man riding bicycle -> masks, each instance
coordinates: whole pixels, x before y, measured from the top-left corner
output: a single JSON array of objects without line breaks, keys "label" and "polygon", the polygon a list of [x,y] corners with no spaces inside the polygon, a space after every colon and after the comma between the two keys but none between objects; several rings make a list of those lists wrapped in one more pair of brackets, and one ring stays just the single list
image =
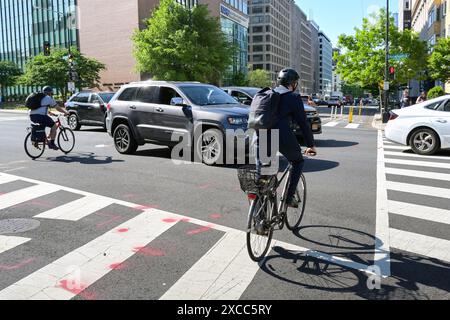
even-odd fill
[{"label": "man riding bicycle", "polygon": [[55,141],[57,130],[57,126],[53,119],[47,114],[54,115],[47,109],[55,107],[57,111],[58,111],[68,116],[69,114],[64,107],[61,107],[53,98],[53,94],[54,92],[52,87],[48,86],[45,86],[42,91],[46,96],[40,102],[41,107],[30,111],[29,114],[31,122],[50,128],[51,128],[48,145],[49,148],[55,150],[59,150],[55,143]]},{"label": "man riding bicycle", "polygon": [[[279,72],[278,81],[278,86],[273,90],[281,95],[278,110],[278,122],[272,129],[279,129],[279,150],[282,155],[285,156],[292,166],[292,174],[287,194],[287,206],[295,208],[299,208],[299,200],[294,197],[304,166],[304,161],[301,148],[291,126],[292,120],[296,122],[301,128],[307,147],[304,154],[310,156],[315,156],[317,153],[312,132],[308,122],[301,96],[295,92],[298,87],[299,75],[294,69],[285,69]],[[260,175],[262,165],[259,153],[259,133],[257,132],[255,140],[256,150],[256,161],[257,171]]]}]

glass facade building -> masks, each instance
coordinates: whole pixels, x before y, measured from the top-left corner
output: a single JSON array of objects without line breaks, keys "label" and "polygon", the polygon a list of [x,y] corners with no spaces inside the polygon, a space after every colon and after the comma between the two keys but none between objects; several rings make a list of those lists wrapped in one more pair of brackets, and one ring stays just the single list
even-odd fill
[{"label": "glass facade building", "polygon": [[[76,26],[76,0],[0,0],[0,60],[7,60],[15,62],[19,67],[23,69],[27,60],[31,57],[43,52],[45,42],[49,43],[51,48],[56,47],[61,47],[78,46],[78,36]],[[21,87],[14,87],[6,89],[6,95],[25,95],[32,89]]]}]

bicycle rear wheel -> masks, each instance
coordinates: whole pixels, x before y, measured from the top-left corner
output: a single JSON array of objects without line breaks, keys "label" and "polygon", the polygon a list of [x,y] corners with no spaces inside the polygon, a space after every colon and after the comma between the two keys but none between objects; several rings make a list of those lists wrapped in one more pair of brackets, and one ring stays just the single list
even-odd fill
[{"label": "bicycle rear wheel", "polygon": [[31,133],[29,133],[26,137],[24,141],[24,148],[26,153],[30,158],[34,160],[40,158],[43,154],[45,150],[46,143],[45,141],[41,142],[35,142],[31,140]]},{"label": "bicycle rear wheel", "polygon": [[70,153],[73,149],[75,145],[75,136],[72,130],[68,128],[61,128],[57,138],[58,145],[61,151],[66,154]]},{"label": "bicycle rear wheel", "polygon": [[247,249],[250,257],[253,261],[258,262],[262,261],[265,257],[269,249],[273,235],[274,227],[268,223],[272,218],[275,206],[267,197],[260,197],[258,196],[252,203],[249,211],[247,225]]},{"label": "bicycle rear wheel", "polygon": [[286,225],[289,230],[292,231],[296,230],[299,226],[303,218],[305,210],[307,194],[306,180],[303,174],[302,175],[296,190],[295,197],[299,202],[299,208],[292,208],[288,207],[285,218]]}]

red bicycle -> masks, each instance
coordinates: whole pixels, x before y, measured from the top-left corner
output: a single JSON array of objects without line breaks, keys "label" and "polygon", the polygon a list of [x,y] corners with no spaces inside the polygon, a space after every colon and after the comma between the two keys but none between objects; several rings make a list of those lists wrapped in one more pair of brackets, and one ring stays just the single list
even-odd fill
[{"label": "red bicycle", "polygon": [[[24,144],[25,152],[30,158],[34,160],[40,158],[43,154],[47,145],[48,145],[48,140],[45,126],[38,124],[33,124],[32,122],[31,127],[26,128],[28,133],[25,139]],[[75,145],[75,136],[73,132],[70,128],[66,127],[62,124],[61,120],[64,116],[57,116],[56,124],[59,132],[58,132],[56,141],[59,148],[64,154],[70,153],[73,149]]]}]

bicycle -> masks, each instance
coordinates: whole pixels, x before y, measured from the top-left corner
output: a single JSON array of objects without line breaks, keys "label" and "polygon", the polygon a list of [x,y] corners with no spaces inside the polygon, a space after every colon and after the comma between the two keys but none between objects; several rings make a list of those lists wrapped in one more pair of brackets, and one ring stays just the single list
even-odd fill
[{"label": "bicycle", "polygon": [[[302,173],[295,195],[296,199],[299,203],[299,208],[290,208],[287,204],[287,192],[292,173],[292,166],[289,164],[278,180],[278,174],[270,176],[263,184],[257,182],[256,167],[246,166],[238,169],[238,176],[242,190],[247,193],[250,204],[247,222],[247,249],[250,257],[253,261],[258,262],[262,261],[269,250],[274,231],[283,229],[285,225],[291,231],[295,231],[299,226],[303,218],[305,210],[307,192],[305,176]],[[282,184],[285,179],[285,181],[282,193],[278,195],[278,189]]]},{"label": "bicycle", "polygon": [[[40,158],[43,154],[48,143],[48,139],[46,134],[45,127],[38,124],[33,124],[32,122],[31,127],[26,128],[28,133],[24,141],[24,146],[26,154],[33,160]],[[61,120],[64,116],[57,116],[56,124],[59,131],[57,135],[57,145],[61,151],[65,154],[70,153],[73,149],[75,145],[75,136],[73,132],[70,128],[63,126]]]}]

